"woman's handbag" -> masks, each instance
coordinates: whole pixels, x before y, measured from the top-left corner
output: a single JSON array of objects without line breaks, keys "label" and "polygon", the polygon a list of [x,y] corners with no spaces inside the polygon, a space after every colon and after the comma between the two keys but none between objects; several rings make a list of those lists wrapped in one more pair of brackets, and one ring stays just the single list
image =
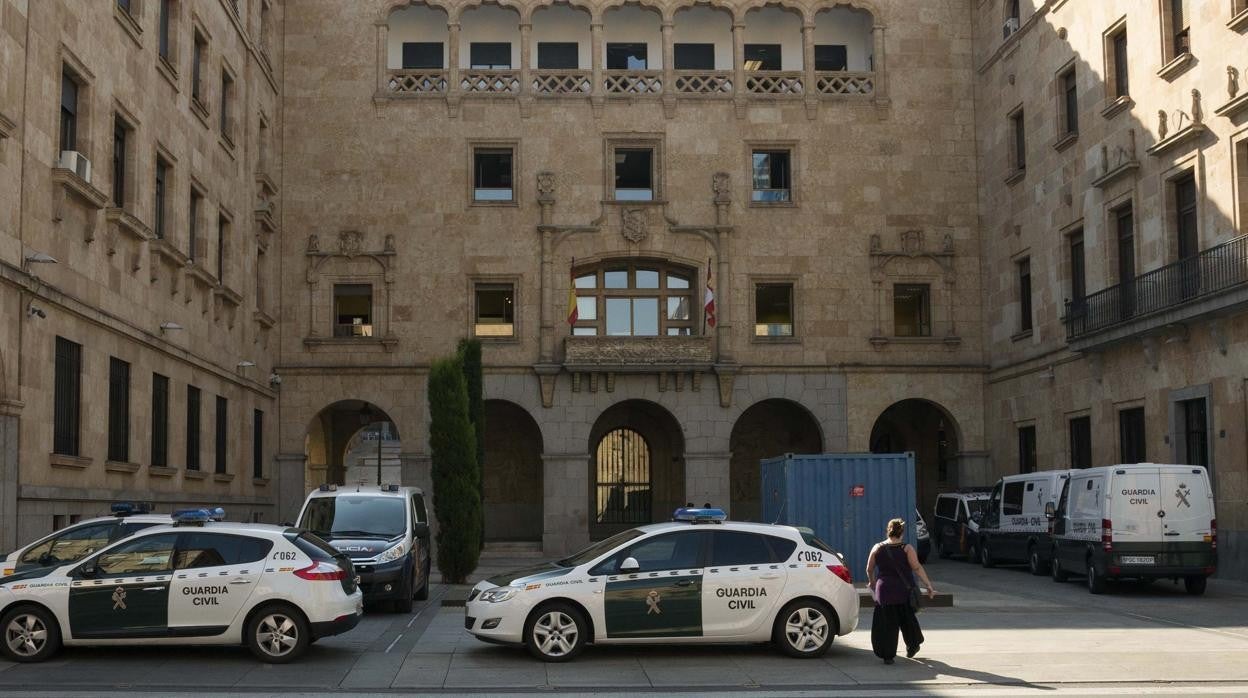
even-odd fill
[{"label": "woman's handbag", "polygon": [[[916,613],[921,612],[921,595],[916,585],[911,582],[911,575],[909,570],[898,570],[897,562],[890,552],[890,562],[908,588],[909,593],[908,598],[908,604],[912,611]],[[904,546],[902,549],[904,554]]]}]

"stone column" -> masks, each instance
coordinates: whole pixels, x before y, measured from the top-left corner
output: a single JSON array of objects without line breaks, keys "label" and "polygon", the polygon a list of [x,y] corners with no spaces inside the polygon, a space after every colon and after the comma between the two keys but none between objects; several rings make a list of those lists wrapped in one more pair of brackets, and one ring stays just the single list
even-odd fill
[{"label": "stone column", "polygon": [[293,522],[297,516],[307,493],[308,488],[305,482],[305,470],[306,456],[301,453],[280,453],[276,456],[277,466],[277,484],[276,518],[277,522]]},{"label": "stone column", "polygon": [[603,70],[603,25],[601,19],[591,20],[591,71],[592,79],[591,102],[596,110],[600,110],[604,99]]},{"label": "stone column", "polygon": [[730,483],[730,452],[706,452],[702,453],[686,453],[684,457],[685,465],[685,501],[693,502],[696,507],[709,502],[714,507],[718,507],[728,511],[730,507],[731,496]]},{"label": "stone column", "polygon": [[[388,92],[387,78],[389,73],[388,62],[388,26],[385,22],[380,22],[376,25],[377,31],[377,61],[376,90],[379,95]],[[263,148],[261,153],[263,156]]]},{"label": "stone column", "polygon": [[803,91],[808,108],[817,107],[818,91],[816,81],[814,35],[815,26],[813,22],[804,23],[801,29],[803,44]]},{"label": "stone column", "polygon": [[448,55],[447,65],[448,77],[448,95],[458,96],[460,89],[460,70],[459,45],[461,25],[457,19],[448,23],[448,41],[447,45]]},{"label": "stone column", "polygon": [[520,95],[527,95],[532,92],[532,88],[530,76],[531,52],[531,33],[532,25],[529,21],[519,25],[520,33]]},{"label": "stone column", "polygon": [[744,63],[744,36],[745,24],[735,20],[732,26],[733,48],[733,88],[734,98],[738,103],[738,110],[744,106],[744,101],[748,92],[746,84],[746,73]]},{"label": "stone column", "polygon": [[555,355],[554,303],[553,288],[554,282],[552,252],[553,244],[552,237],[553,233],[549,229],[541,230],[541,287],[539,316],[540,328],[540,362],[544,364],[553,363]]},{"label": "stone column", "polygon": [[18,516],[17,507],[19,480],[18,444],[20,421],[21,403],[13,400],[0,400],[0,549],[11,550],[18,546]]},{"label": "stone column", "polygon": [[673,25],[671,20],[665,18],[661,24],[662,44],[662,99],[666,113],[669,118],[674,115],[676,95],[674,80],[674,62]]},{"label": "stone column", "polygon": [[872,37],[873,41],[873,62],[872,67],[874,74],[874,101],[881,106],[887,105],[889,101],[887,85],[887,78],[885,58],[885,26],[876,23],[873,27]]},{"label": "stone column", "polygon": [[735,354],[732,344],[732,325],[730,313],[730,299],[732,292],[730,256],[730,234],[726,228],[721,228],[717,233],[717,279],[715,283],[716,326],[716,337],[718,345],[718,363],[733,363]]},{"label": "stone column", "polygon": [[550,556],[565,555],[585,547],[589,542],[589,453],[543,453],[543,499],[543,553]]}]

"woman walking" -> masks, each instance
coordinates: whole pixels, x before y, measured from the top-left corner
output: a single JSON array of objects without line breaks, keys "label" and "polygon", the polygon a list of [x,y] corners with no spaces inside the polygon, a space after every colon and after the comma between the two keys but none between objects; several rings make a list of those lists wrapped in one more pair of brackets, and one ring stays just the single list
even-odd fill
[{"label": "woman walking", "polygon": [[930,599],[934,597],[935,591],[913,547],[903,542],[905,521],[896,518],[889,521],[886,528],[887,539],[875,545],[870,553],[867,565],[867,578],[875,603],[871,635],[873,652],[887,664],[893,664],[897,651],[899,630],[905,642],[907,658],[916,655],[924,639],[911,601],[912,591],[918,600],[915,573],[922,579]]}]

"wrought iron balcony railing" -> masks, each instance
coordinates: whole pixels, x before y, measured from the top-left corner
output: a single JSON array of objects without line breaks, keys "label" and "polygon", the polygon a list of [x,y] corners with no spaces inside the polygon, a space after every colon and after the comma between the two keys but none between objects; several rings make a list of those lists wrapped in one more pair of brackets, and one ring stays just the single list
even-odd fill
[{"label": "wrought iron balcony railing", "polygon": [[1211,296],[1248,283],[1248,234],[1202,251],[1196,255],[1142,274],[1129,281],[1101,290],[1084,298],[1066,302],[1067,341],[1085,337],[1126,322]]}]

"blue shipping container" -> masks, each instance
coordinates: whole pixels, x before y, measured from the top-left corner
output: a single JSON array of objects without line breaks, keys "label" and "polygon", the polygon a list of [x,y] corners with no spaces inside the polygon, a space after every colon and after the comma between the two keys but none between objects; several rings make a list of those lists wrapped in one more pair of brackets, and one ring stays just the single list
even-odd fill
[{"label": "blue shipping container", "polygon": [[906,541],[915,545],[914,523],[916,503],[914,456],[912,452],[896,454],[843,454],[789,455],[761,460],[762,521],[809,528],[835,550],[843,554],[856,582],[865,582],[867,558],[874,544],[884,539],[886,524],[892,517],[907,520]]}]

